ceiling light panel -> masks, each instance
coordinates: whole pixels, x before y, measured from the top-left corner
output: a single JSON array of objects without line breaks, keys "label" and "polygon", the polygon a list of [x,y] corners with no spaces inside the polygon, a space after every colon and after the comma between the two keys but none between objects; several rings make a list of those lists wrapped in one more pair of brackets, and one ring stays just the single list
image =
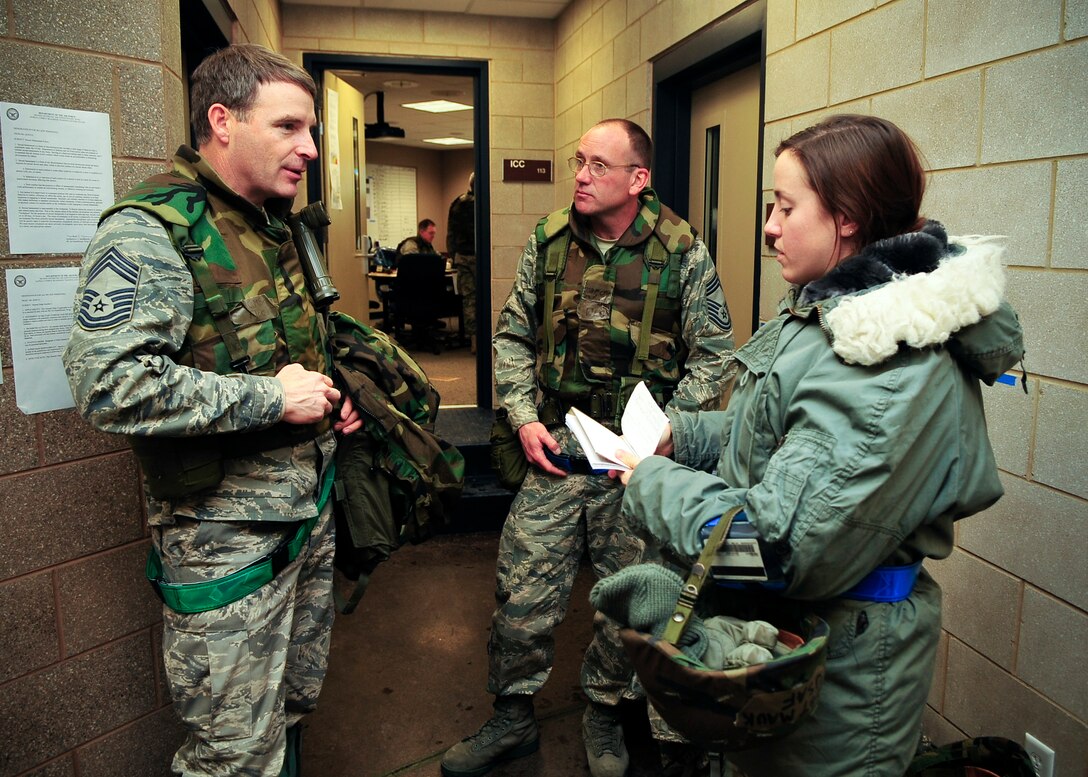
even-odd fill
[{"label": "ceiling light panel", "polygon": [[402,107],[432,113],[443,113],[467,110],[471,110],[473,106],[460,103],[442,99],[443,100],[436,100],[407,103],[401,103]]}]

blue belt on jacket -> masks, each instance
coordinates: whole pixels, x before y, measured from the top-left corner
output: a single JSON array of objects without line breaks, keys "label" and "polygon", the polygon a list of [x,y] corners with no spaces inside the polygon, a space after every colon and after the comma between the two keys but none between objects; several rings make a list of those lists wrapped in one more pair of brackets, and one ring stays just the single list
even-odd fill
[{"label": "blue belt on jacket", "polygon": [[863,601],[882,602],[897,602],[907,599],[913,590],[922,562],[918,561],[912,564],[897,566],[878,566],[855,586],[840,596],[843,598]]}]

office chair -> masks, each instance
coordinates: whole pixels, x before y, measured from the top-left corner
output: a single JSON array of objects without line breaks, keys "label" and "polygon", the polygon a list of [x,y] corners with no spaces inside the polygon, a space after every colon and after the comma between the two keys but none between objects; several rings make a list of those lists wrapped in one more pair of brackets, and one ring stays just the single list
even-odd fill
[{"label": "office chair", "polygon": [[463,322],[460,298],[447,289],[444,258],[436,254],[413,254],[403,257],[398,266],[391,297],[394,338],[406,344],[405,327],[410,327],[410,341],[415,347],[430,348],[435,354],[439,353],[446,338],[442,330],[444,326],[440,319],[448,317],[457,317],[459,322]]}]

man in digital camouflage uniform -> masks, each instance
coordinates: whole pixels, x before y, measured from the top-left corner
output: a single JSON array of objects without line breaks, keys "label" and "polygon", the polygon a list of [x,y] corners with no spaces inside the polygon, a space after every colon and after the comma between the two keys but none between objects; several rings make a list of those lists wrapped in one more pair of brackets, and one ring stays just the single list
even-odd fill
[{"label": "man in digital camouflage uniform", "polygon": [[[619,513],[623,490],[605,474],[593,474],[563,420],[567,409],[574,406],[615,430],[632,388],[644,380],[659,404],[694,410],[720,407],[732,372],[732,331],[721,286],[707,249],[686,222],[660,203],[649,184],[651,143],[644,130],[627,120],[609,119],[594,126],[581,139],[570,169],[576,173],[573,206],[542,219],[525,248],[495,334],[497,392],[531,466],[503,528],[497,567],[496,603],[489,645],[489,691],[496,695],[493,717],[476,733],[448,750],[441,763],[446,777],[483,775],[499,762],[534,752],[539,744],[532,698],[548,678],[554,658],[553,630],[563,620],[583,550],[587,550],[596,576],[603,577],[643,560],[649,549]],[[617,710],[620,699],[631,696],[632,671],[619,642],[615,624],[599,614],[594,618],[595,636],[584,658],[581,683],[590,702],[582,721],[590,772],[596,777],[621,777],[629,762]],[[545,451],[567,457],[563,468],[547,458]]]},{"label": "man in digital camouflage uniform", "polygon": [[448,214],[447,227],[447,251],[452,258],[452,265],[456,273],[458,292],[461,298],[465,332],[469,332],[472,354],[476,349],[476,266],[474,172],[469,177],[468,189],[451,203]]},{"label": "man in digital camouflage uniform", "polygon": [[174,774],[267,777],[297,773],[299,720],[314,708],[325,672],[333,614],[331,506],[323,499],[335,447],[334,432],[351,433],[360,425],[358,414],[331,384],[323,323],[311,300],[285,218],[307,162],[317,156],[313,138],[315,84],[306,72],[283,57],[259,46],[237,45],[210,55],[193,74],[191,102],[198,152],[183,145],[174,159],[173,171],[147,180],[106,212],[83,258],[75,320],[63,359],[78,409],[97,429],[129,436],[144,471],[152,538],[157,587],[164,599],[163,661],[171,695],[188,734],[171,765]]}]

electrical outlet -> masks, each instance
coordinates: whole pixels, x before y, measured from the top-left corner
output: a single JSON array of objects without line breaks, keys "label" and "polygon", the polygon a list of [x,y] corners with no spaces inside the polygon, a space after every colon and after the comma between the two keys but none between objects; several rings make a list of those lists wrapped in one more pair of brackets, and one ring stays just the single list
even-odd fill
[{"label": "electrical outlet", "polygon": [[1029,733],[1025,733],[1025,749],[1029,756],[1035,770],[1037,777],[1053,777],[1054,771],[1055,754],[1053,750],[1035,737]]}]

